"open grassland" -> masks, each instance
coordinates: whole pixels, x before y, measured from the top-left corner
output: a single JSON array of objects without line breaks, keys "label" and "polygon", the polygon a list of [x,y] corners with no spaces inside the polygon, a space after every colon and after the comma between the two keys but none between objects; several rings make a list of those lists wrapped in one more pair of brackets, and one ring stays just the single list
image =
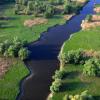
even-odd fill
[{"label": "open grassland", "polygon": [[17,36],[18,38],[27,40],[27,41],[31,42],[36,40],[40,37],[40,33],[41,33],[47,30],[49,26],[50,27],[53,26],[57,24],[61,24],[65,22],[66,21],[63,17],[62,15],[56,15],[52,18],[48,19],[48,23],[44,24],[36,25],[31,27],[31,28],[24,26],[24,21],[30,19],[34,19],[34,16],[32,15],[15,15],[14,12],[14,5],[12,4],[8,5],[4,5],[2,8],[1,6],[2,10],[0,11],[2,16],[4,16],[8,17],[8,20],[0,20],[0,25],[1,23],[0,30],[0,41],[2,41],[6,39],[11,39],[9,40],[13,39],[13,37]]}]

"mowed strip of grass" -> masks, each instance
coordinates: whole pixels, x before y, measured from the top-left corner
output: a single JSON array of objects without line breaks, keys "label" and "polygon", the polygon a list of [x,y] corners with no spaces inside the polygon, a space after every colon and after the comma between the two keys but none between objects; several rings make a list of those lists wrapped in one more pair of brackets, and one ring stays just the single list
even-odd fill
[{"label": "mowed strip of grass", "polygon": [[11,39],[9,40],[14,39],[12,38],[16,36],[20,38],[20,39],[24,39],[30,42],[37,40],[40,36],[41,33],[45,31],[47,31],[48,28],[57,24],[61,24],[65,22],[66,21],[63,17],[62,15],[57,15],[52,18],[48,19],[48,23],[45,24],[35,25],[32,27],[31,28],[27,27],[24,26],[24,21],[30,19],[34,19],[34,16],[32,15],[15,15],[14,12],[14,4],[9,4],[11,5],[4,5],[4,9],[5,8],[4,10],[2,6],[3,11],[2,9],[0,12],[2,12],[2,15],[11,18],[8,20],[0,20],[0,22],[3,27],[4,28],[0,28],[0,41],[2,41],[6,39]]},{"label": "mowed strip of grass", "polygon": [[[62,100],[64,95],[68,93],[71,94],[79,94],[84,91],[87,90],[89,90],[89,93],[93,95],[94,96],[100,96],[100,78],[98,77],[86,77],[82,75],[82,73],[83,65],[66,65],[64,66],[65,68],[67,73],[66,77],[61,81],[64,83],[62,87],[61,92],[57,93],[53,96],[53,100]],[[100,51],[100,27],[96,27],[96,28],[88,30],[84,30],[83,32],[83,30],[73,35],[71,39],[65,42],[64,48],[63,49],[63,53],[66,52],[66,53],[71,50],[76,50],[80,48],[86,49],[88,50],[92,49],[95,50]],[[97,99],[95,100],[99,100],[100,98],[100,97]]]}]

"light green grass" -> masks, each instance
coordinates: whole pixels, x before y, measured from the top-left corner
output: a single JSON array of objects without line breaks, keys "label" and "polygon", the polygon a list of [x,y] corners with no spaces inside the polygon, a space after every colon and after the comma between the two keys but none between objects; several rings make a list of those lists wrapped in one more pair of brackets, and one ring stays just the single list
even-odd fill
[{"label": "light green grass", "polygon": [[32,15],[15,15],[14,12],[14,5],[12,4],[8,5],[6,5],[4,6],[5,10],[4,8],[2,13],[2,9],[1,11],[3,16],[7,16],[11,18],[10,20],[6,21],[0,20],[0,23],[3,23],[0,25],[4,25],[5,27],[8,26],[7,28],[0,28],[0,41],[7,39],[11,39],[10,40],[14,37],[16,36],[20,38],[20,39],[24,39],[30,42],[37,40],[40,36],[41,33],[45,31],[47,31],[48,27],[49,27],[53,26],[57,24],[61,24],[65,22],[66,20],[65,21],[62,15],[57,15],[52,18],[48,19],[48,23],[46,24],[36,25],[31,28],[25,27],[24,25],[24,21],[30,19],[34,19],[34,16]]},{"label": "light green grass", "polygon": [[63,52],[66,52],[73,49],[74,50],[78,49],[79,48],[87,49],[100,50],[100,27],[98,27],[88,30],[81,31],[77,33],[74,34],[71,39],[65,42],[65,44]]},{"label": "light green grass", "polygon": [[14,63],[10,68],[9,70],[1,80],[0,78],[0,100],[15,100],[17,95],[18,95],[19,90],[19,86],[21,79],[25,77],[27,75],[28,75],[29,72],[28,69],[27,70],[24,64],[25,63],[20,62],[22,61],[17,60],[15,61],[14,62]]}]

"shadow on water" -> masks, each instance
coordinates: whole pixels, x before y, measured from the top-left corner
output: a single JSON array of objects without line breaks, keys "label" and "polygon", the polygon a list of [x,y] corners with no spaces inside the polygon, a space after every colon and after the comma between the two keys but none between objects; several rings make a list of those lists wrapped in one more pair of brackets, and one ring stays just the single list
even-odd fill
[{"label": "shadow on water", "polygon": [[47,32],[42,33],[42,34],[39,40],[30,44],[28,48],[30,49],[32,53],[29,60],[25,62],[25,63],[30,71],[30,75],[22,80],[20,90],[20,92],[17,99],[22,100],[46,100],[46,98],[48,95],[50,91],[49,92],[49,87],[51,84],[52,79],[52,75],[53,75],[55,70],[59,68],[59,61],[57,60],[57,56],[61,48],[61,47],[65,40],[68,40],[71,35],[72,34],[81,30],[81,25],[83,18],[84,20],[87,14],[91,14],[95,13],[93,11],[94,1],[92,0],[87,4],[86,4],[82,11],[81,10],[80,14],[75,16],[69,21],[63,25],[56,25],[55,27],[49,28]]}]

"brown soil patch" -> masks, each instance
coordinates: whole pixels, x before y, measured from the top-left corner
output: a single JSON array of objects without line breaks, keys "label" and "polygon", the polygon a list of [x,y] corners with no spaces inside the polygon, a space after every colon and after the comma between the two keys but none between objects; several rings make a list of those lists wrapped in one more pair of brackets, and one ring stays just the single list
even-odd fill
[{"label": "brown soil patch", "polygon": [[94,11],[97,13],[100,13],[100,7],[96,7],[95,9],[94,7]]},{"label": "brown soil patch", "polygon": [[92,20],[93,21],[89,22],[85,20],[83,20],[81,26],[83,30],[93,28],[97,26],[100,26],[100,15],[93,15]]},{"label": "brown soil patch", "polygon": [[32,27],[32,26],[41,24],[45,24],[49,21],[47,19],[43,18],[34,18],[36,19],[31,20],[33,19],[26,20],[24,23],[24,26]]},{"label": "brown soil patch", "polygon": [[77,0],[77,2],[82,3],[82,4],[86,2],[88,0]]},{"label": "brown soil patch", "polygon": [[70,15],[64,15],[64,17],[62,17],[66,20],[69,20],[74,14]]},{"label": "brown soil patch", "polygon": [[12,63],[12,61],[5,58],[0,58],[0,79],[3,77],[8,70]]}]

